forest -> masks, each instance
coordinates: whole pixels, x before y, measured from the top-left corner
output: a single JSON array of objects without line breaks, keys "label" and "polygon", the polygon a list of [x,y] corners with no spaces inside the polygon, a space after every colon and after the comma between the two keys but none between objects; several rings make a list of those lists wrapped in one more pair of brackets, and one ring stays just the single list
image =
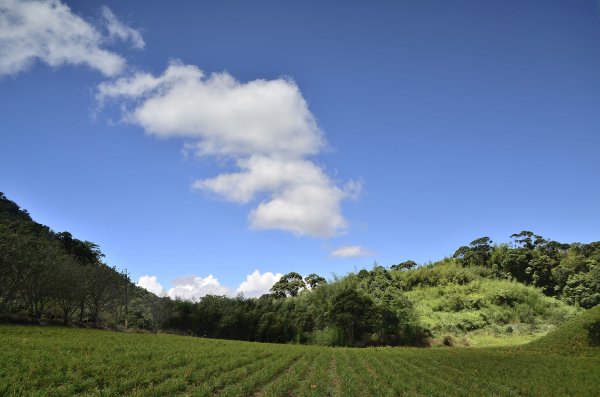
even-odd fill
[{"label": "forest", "polygon": [[316,274],[303,276],[293,271],[285,275],[272,287],[271,293],[258,298],[207,296],[194,302],[157,296],[135,285],[124,271],[106,264],[100,247],[91,242],[77,239],[68,232],[56,232],[34,221],[27,211],[0,193],[0,320],[4,322],[54,324],[122,330],[161,331],[203,337],[267,342],[354,346],[402,345],[427,346],[433,337],[449,333],[454,335],[481,330],[510,333],[540,329],[547,325],[557,325],[581,308],[592,308],[600,303],[600,243],[559,243],[526,230],[513,234],[508,243],[495,243],[488,237],[481,237],[457,249],[453,255],[435,263],[419,264],[407,259],[387,267],[375,263],[369,268],[330,280]]}]

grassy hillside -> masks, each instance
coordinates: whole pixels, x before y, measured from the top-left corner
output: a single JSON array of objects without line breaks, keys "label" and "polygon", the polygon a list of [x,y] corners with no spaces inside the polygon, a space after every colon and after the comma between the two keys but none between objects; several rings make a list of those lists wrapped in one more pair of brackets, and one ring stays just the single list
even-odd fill
[{"label": "grassy hillside", "polygon": [[538,349],[544,349],[550,351],[562,352],[574,350],[580,350],[590,348],[600,350],[600,305],[589,309],[577,316],[566,322],[549,334],[532,343],[530,347]]},{"label": "grassy hillside", "polygon": [[581,310],[553,297],[546,296],[540,289],[517,282],[493,277],[490,270],[479,266],[463,267],[451,258],[434,264],[410,270],[397,271],[393,273],[394,283],[402,289],[413,304],[422,326],[431,331],[435,343],[441,343],[444,336],[451,336],[452,344],[459,345],[463,344],[483,346],[523,344],[540,337]]},{"label": "grassy hillside", "polygon": [[559,355],[541,348],[532,353],[525,349],[461,349],[377,348],[362,349],[273,344],[205,339],[167,335],[131,334],[81,329],[23,326],[0,326],[0,349],[3,363],[0,367],[0,395],[65,396],[71,395],[136,396],[186,395],[195,396],[283,396],[387,396],[400,395],[423,396],[519,396],[597,396],[600,382],[600,354],[598,349],[585,349],[584,354]]},{"label": "grassy hillside", "polygon": [[494,279],[480,279],[461,285],[453,284],[431,287],[418,287],[406,293],[414,304],[423,325],[431,331],[434,337],[442,337],[446,335],[452,335],[457,339],[457,343],[478,344],[506,344],[525,343],[553,329],[579,311],[574,307],[570,306],[559,300],[543,295],[539,290],[519,283]]}]

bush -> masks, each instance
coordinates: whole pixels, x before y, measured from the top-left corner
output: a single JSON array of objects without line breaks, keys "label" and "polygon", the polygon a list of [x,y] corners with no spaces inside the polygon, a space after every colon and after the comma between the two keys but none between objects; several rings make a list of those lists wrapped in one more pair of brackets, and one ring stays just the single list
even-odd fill
[{"label": "bush", "polygon": [[443,337],[442,345],[449,347],[453,347],[455,346],[455,342],[453,337],[449,335],[447,335]]},{"label": "bush", "polygon": [[311,333],[310,338],[310,343],[315,345],[326,346],[341,346],[344,338],[343,332],[339,328],[333,327],[327,327],[321,330],[316,330]]},{"label": "bush", "polygon": [[588,334],[588,338],[591,346],[600,346],[600,319],[593,322],[587,326]]}]

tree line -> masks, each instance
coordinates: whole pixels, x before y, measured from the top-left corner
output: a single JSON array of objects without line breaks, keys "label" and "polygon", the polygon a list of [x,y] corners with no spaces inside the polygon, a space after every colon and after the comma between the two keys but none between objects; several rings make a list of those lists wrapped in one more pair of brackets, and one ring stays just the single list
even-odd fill
[{"label": "tree line", "polygon": [[496,244],[488,237],[482,237],[458,249],[452,257],[433,264],[417,266],[416,262],[409,260],[393,265],[388,268],[374,264],[371,270],[364,269],[329,282],[323,277],[313,273],[305,277],[295,272],[286,273],[272,288],[270,292],[259,298],[208,296],[196,301],[173,300],[167,297],[159,297],[133,284],[126,273],[104,263],[104,256],[96,244],[79,240],[67,232],[56,232],[33,221],[29,214],[0,192],[0,320],[37,323],[44,322],[122,329],[126,327],[157,332],[162,329],[195,336],[267,342],[362,346],[371,345],[425,345],[430,333],[421,323],[412,303],[404,293],[415,287],[467,282],[475,276],[508,279],[540,288],[547,295],[559,298],[570,304],[588,308],[600,303],[600,242],[585,244],[565,244],[546,239],[529,231],[514,234],[509,244]]},{"label": "tree line", "polygon": [[313,274],[304,278],[296,272],[286,274],[271,288],[271,292],[256,299],[232,298],[221,296],[207,296],[196,302],[178,300],[174,302],[176,315],[170,319],[168,326],[197,336],[267,342],[362,346],[369,345],[424,345],[429,333],[420,326],[412,304],[394,283],[390,273],[382,267],[377,267],[363,275],[351,275],[327,284],[324,278]]}]

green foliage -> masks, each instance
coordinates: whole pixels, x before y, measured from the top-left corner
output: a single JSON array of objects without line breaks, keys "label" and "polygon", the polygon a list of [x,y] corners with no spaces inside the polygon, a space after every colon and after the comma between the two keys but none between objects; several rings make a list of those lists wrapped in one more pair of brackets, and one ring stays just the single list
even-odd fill
[{"label": "green foliage", "polygon": [[488,262],[493,251],[492,245],[493,241],[488,237],[481,237],[471,242],[469,246],[462,246],[454,253],[453,257],[457,259],[462,264],[468,266],[484,266]]},{"label": "green foliage", "polygon": [[7,198],[4,193],[0,192],[0,219],[10,222],[21,221],[27,222],[31,222],[32,220],[29,214],[26,210],[21,209],[17,204]]},{"label": "green foliage", "polygon": [[475,240],[468,247],[464,246],[455,251],[454,258],[464,267],[483,267],[491,270],[493,277],[511,279],[540,288],[546,295],[559,297],[570,304],[577,305],[586,308],[590,308],[600,303],[600,242],[595,242],[588,244],[575,243],[571,244],[565,244],[546,239],[529,231],[524,231],[512,235],[513,241],[511,246],[505,244],[495,245],[486,237]]},{"label": "green foliage", "polygon": [[390,269],[395,270],[406,270],[415,268],[418,266],[417,263],[411,260],[406,260],[408,261],[401,262],[401,263],[390,266]]},{"label": "green foliage", "polygon": [[[358,346],[375,345],[423,344],[428,334],[421,328],[411,303],[399,289],[391,287],[380,293],[367,294],[369,286],[382,281],[377,279],[383,274],[379,268],[365,279],[350,276],[331,284],[323,284],[309,291],[284,299],[270,295],[265,295],[258,299],[233,299],[225,297],[208,296],[197,302],[176,301],[174,310],[178,313],[166,324],[168,328],[181,330],[188,334],[216,338],[285,343],[309,343]],[[392,287],[393,282],[384,277]]]},{"label": "green foliage", "polygon": [[148,326],[148,306],[139,305],[142,301],[150,298],[151,294],[133,285],[126,276],[102,262],[103,255],[98,246],[90,242],[76,239],[68,232],[56,233],[47,227],[34,222],[26,211],[22,210],[0,192],[0,318],[20,322],[60,322],[66,325],[75,320],[81,325],[89,323],[95,326],[114,327],[124,323],[125,312],[124,307],[125,288],[127,288],[129,301],[136,310],[131,312],[130,324],[140,327]]},{"label": "green foliage", "polygon": [[[295,272],[290,272],[281,277],[281,279],[276,282],[271,289],[273,296],[280,298],[284,298],[288,296],[294,297],[298,295],[298,293],[306,288],[306,285],[301,275]],[[311,281],[314,281],[318,284],[320,280],[311,278]]]},{"label": "green foliage", "polygon": [[311,289],[314,289],[322,285],[327,283],[326,279],[314,273],[312,273],[305,277],[304,280],[305,284]]},{"label": "green foliage", "polygon": [[517,283],[504,280],[481,279],[465,284],[447,284],[435,287],[420,287],[407,292],[407,296],[414,302],[423,324],[436,335],[442,335],[446,333],[460,334],[477,330],[487,330],[493,334],[503,327],[506,333],[507,326],[511,326],[511,333],[516,330],[523,332],[543,332],[549,327],[557,325],[576,312],[575,308],[569,306],[555,299],[545,296],[534,288]]},{"label": "green foliage", "polygon": [[[103,262],[104,255],[94,243],[77,239],[67,232],[57,233],[33,221],[28,213],[0,193],[0,318],[17,322],[45,322],[118,328],[127,322],[131,326],[156,332],[164,328],[191,335],[227,339],[288,343],[310,343],[353,346],[410,345],[426,345],[430,336],[445,333],[487,332],[510,334],[518,337],[531,332],[541,333],[558,324],[580,307],[589,308],[600,304],[600,242],[585,244],[561,244],[527,231],[512,235],[512,244],[495,245],[489,237],[481,237],[458,249],[453,257],[420,267],[410,260],[386,268],[375,263],[371,270],[364,269],[328,283],[324,278],[314,273],[304,277],[295,271],[285,275],[271,288],[271,294],[255,299],[208,296],[197,302],[172,301],[168,298],[158,297],[134,286],[127,277]],[[572,307],[541,294],[561,298]]]},{"label": "green foliage", "polygon": [[338,290],[331,300],[331,305],[330,314],[332,323],[336,326],[344,330],[346,334],[346,343],[353,346],[355,339],[355,335],[363,335],[369,330],[374,310],[374,303],[370,297],[354,288],[348,287]]},{"label": "green foliage", "polygon": [[399,288],[405,291],[408,291],[414,288],[422,286],[443,286],[449,284],[466,284],[479,279],[492,277],[492,270],[481,267],[465,267],[461,265],[454,259],[447,258],[434,264],[419,267],[413,270],[403,271],[390,271],[392,278]]}]

